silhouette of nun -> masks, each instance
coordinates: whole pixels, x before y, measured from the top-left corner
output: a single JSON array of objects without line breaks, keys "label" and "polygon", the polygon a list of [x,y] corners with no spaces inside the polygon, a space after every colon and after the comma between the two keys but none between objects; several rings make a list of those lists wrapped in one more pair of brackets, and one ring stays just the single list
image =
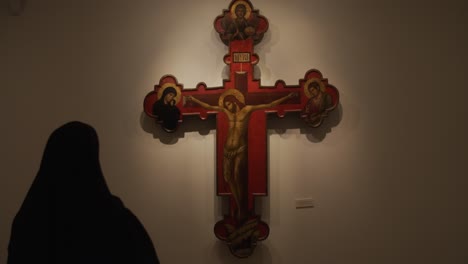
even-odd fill
[{"label": "silhouette of nun", "polygon": [[153,244],[145,229],[133,213],[124,206],[120,199],[110,193],[100,168],[98,138],[94,129],[89,125],[78,122],[70,122],[55,130],[50,136],[45,149],[39,171],[22,205],[13,222],[8,252],[8,264],[59,263],[67,264],[118,263],[138,264],[143,263],[159,263]]}]

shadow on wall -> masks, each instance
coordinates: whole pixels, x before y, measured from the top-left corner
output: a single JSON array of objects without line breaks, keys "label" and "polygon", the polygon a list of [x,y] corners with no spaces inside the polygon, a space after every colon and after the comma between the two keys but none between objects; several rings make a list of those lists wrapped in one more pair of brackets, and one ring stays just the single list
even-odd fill
[{"label": "shadow on wall", "polygon": [[25,8],[25,6],[27,2],[27,0],[7,0],[8,10],[9,15],[14,16],[18,16],[22,14]]}]

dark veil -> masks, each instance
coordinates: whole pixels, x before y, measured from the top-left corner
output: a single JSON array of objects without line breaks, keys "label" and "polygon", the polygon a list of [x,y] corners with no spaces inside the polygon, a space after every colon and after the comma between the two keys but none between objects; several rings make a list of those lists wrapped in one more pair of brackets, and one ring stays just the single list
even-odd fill
[{"label": "dark veil", "polygon": [[110,193],[102,173],[99,160],[99,146],[97,134],[91,126],[78,122],[70,122],[55,130],[50,136],[44,151],[39,171],[22,205],[13,222],[9,247],[8,264],[27,263],[159,263],[151,240],[143,226],[132,212],[125,208],[121,200]]}]

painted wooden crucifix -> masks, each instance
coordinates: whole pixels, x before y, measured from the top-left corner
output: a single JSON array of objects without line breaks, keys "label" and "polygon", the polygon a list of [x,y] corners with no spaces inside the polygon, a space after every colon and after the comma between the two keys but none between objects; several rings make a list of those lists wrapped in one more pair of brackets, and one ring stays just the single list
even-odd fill
[{"label": "painted wooden crucifix", "polygon": [[254,46],[260,42],[268,28],[268,20],[259,14],[248,0],[233,0],[227,9],[215,19],[214,26],[224,44],[229,45],[229,53],[223,59],[230,69],[229,79],[223,81],[223,86],[208,88],[205,83],[200,83],[193,89],[184,89],[174,76],[170,75],[163,76],[153,90],[146,95],[144,102],[144,110],[147,115],[155,119],[167,133],[175,131],[185,115],[198,115],[203,119],[212,114],[217,116],[217,148],[216,161],[217,195],[230,197],[230,213],[214,225],[214,232],[217,238],[226,241],[232,253],[238,257],[246,257],[252,254],[257,242],[266,239],[269,233],[269,227],[254,210],[254,196],[267,196],[267,151],[266,114],[275,113],[281,118],[288,112],[298,112],[300,118],[313,127],[319,126],[328,113],[338,105],[339,99],[338,90],[327,82],[318,70],[309,70],[297,85],[287,85],[281,80],[277,81],[274,86],[261,86],[260,81],[253,78],[253,67],[260,59],[254,52]]}]

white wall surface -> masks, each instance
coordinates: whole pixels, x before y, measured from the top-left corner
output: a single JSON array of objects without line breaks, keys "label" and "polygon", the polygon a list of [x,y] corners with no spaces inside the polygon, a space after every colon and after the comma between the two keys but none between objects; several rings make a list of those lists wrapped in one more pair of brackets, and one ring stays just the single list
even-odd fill
[{"label": "white wall surface", "polygon": [[[261,59],[257,69],[264,85],[273,85],[278,78],[295,85],[308,69],[318,68],[341,93],[341,105],[320,128],[313,130],[308,128],[293,115],[269,119],[269,197],[262,198],[258,209],[271,228],[270,237],[259,245],[251,258],[240,260],[231,256],[226,246],[213,236],[213,225],[222,215],[222,200],[215,195],[215,121],[186,120],[176,135],[167,135],[141,112],[143,99],[164,74],[174,74],[188,89],[203,80],[209,86],[221,86],[225,66],[221,58],[228,52],[213,29],[213,19],[229,6],[229,0],[128,1],[64,0],[28,0],[21,16],[9,16],[4,1],[1,6],[0,33],[0,214],[0,263],[5,262],[11,224],[38,169],[45,143],[51,131],[67,121],[81,120],[94,126],[100,136],[102,168],[110,188],[140,219],[150,234],[162,263],[266,263],[367,264],[424,263],[457,264],[468,263],[468,171],[467,76],[468,44],[468,5],[466,1],[342,0],[254,0],[253,5],[270,21],[270,30],[256,50]],[[295,210],[294,199],[312,197],[317,205],[312,209]]]}]

